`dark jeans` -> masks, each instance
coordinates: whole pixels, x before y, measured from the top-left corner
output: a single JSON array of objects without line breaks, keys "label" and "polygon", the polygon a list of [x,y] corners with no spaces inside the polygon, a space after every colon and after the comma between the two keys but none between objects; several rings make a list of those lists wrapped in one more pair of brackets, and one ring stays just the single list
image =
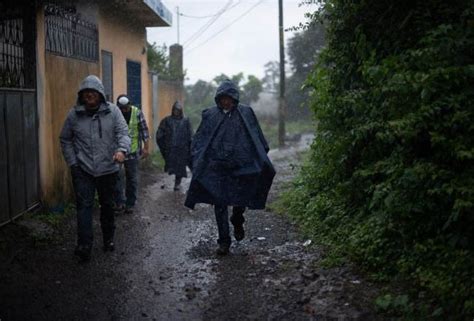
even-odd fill
[{"label": "dark jeans", "polygon": [[[218,241],[217,239],[218,244],[231,245],[231,239],[229,233],[228,207],[226,206],[215,205],[214,208],[218,230]],[[242,224],[246,221],[243,215],[244,214],[246,207],[234,206],[232,210],[232,215],[230,220],[234,226],[237,225]]]},{"label": "dark jeans", "polygon": [[73,173],[73,182],[76,199],[77,221],[78,245],[90,247],[93,243],[93,209],[96,189],[98,193],[100,208],[100,221],[104,243],[113,240],[115,228],[113,205],[113,189],[116,183],[118,173],[114,173],[98,177],[94,177],[80,169],[76,169]]},{"label": "dark jeans", "polygon": [[[137,158],[133,159],[129,159],[124,161],[123,168],[119,173],[114,195],[116,205],[124,205],[128,207],[132,207],[135,205],[137,197],[138,179],[138,159]],[[124,189],[125,191],[125,197],[124,194]]]}]

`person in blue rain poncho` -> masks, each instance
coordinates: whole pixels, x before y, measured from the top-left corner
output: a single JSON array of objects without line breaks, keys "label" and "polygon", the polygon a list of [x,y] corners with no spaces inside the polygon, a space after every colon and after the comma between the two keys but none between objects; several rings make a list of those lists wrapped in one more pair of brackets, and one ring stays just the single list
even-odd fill
[{"label": "person in blue rain poncho", "polygon": [[175,179],[174,190],[177,191],[179,190],[182,178],[187,177],[186,167],[190,165],[190,147],[193,133],[190,121],[187,117],[184,116],[183,107],[177,100],[173,105],[171,115],[166,117],[160,122],[159,127],[156,133],[156,142],[164,159],[165,163],[164,171],[171,175],[175,174]]},{"label": "person in blue rain poncho", "polygon": [[228,255],[231,242],[229,231],[228,206],[233,206],[230,220],[234,228],[234,238],[239,241],[245,237],[243,225],[245,220],[243,215],[246,209],[264,209],[266,201],[275,173],[273,166],[267,155],[269,148],[256,117],[251,107],[239,103],[239,91],[235,84],[226,79],[218,88],[215,97],[216,106],[203,111],[201,123],[193,139],[191,147],[193,174],[185,202],[185,206],[194,209],[195,204],[200,203],[213,204],[214,208],[218,230],[218,244],[217,255]]}]

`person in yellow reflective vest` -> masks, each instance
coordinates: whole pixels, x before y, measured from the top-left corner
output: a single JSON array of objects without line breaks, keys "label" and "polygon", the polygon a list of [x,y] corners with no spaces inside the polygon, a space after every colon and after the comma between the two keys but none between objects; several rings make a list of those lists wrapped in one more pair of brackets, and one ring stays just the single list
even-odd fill
[{"label": "person in yellow reflective vest", "polygon": [[117,99],[117,105],[120,109],[127,123],[131,144],[130,150],[124,162],[123,170],[121,170],[115,191],[115,208],[116,212],[124,212],[128,214],[133,213],[134,207],[137,199],[138,181],[138,162],[140,158],[146,158],[149,154],[149,133],[146,121],[142,112],[139,108],[132,105],[129,98],[125,95],[120,95]]}]

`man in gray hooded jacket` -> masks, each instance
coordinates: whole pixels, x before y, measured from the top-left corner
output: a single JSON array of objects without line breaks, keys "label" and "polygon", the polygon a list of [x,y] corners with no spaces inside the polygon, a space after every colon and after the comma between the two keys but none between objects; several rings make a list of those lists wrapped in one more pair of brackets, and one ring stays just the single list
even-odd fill
[{"label": "man in gray hooded jacket", "polygon": [[76,199],[78,238],[75,253],[82,261],[89,261],[91,253],[93,241],[92,215],[96,189],[99,195],[100,211],[100,220],[103,238],[104,251],[114,251],[114,233],[115,229],[113,205],[113,190],[116,183],[119,164],[124,161],[125,155],[130,150],[130,142],[127,125],[118,107],[105,99],[104,88],[99,78],[90,74],[82,82],[79,89],[77,103],[69,112],[65,121],[60,135],[60,139],[63,155],[71,171],[72,178]]}]

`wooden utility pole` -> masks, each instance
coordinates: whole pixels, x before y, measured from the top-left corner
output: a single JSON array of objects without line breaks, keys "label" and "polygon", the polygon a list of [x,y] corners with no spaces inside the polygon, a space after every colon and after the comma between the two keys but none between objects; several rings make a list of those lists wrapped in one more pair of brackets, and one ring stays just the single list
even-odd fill
[{"label": "wooden utility pole", "polygon": [[280,84],[279,107],[278,113],[279,115],[278,138],[279,143],[279,147],[283,147],[285,144],[285,122],[286,112],[285,89],[285,63],[284,40],[283,17],[283,5],[282,0],[278,0],[279,2],[279,33],[280,67]]}]

